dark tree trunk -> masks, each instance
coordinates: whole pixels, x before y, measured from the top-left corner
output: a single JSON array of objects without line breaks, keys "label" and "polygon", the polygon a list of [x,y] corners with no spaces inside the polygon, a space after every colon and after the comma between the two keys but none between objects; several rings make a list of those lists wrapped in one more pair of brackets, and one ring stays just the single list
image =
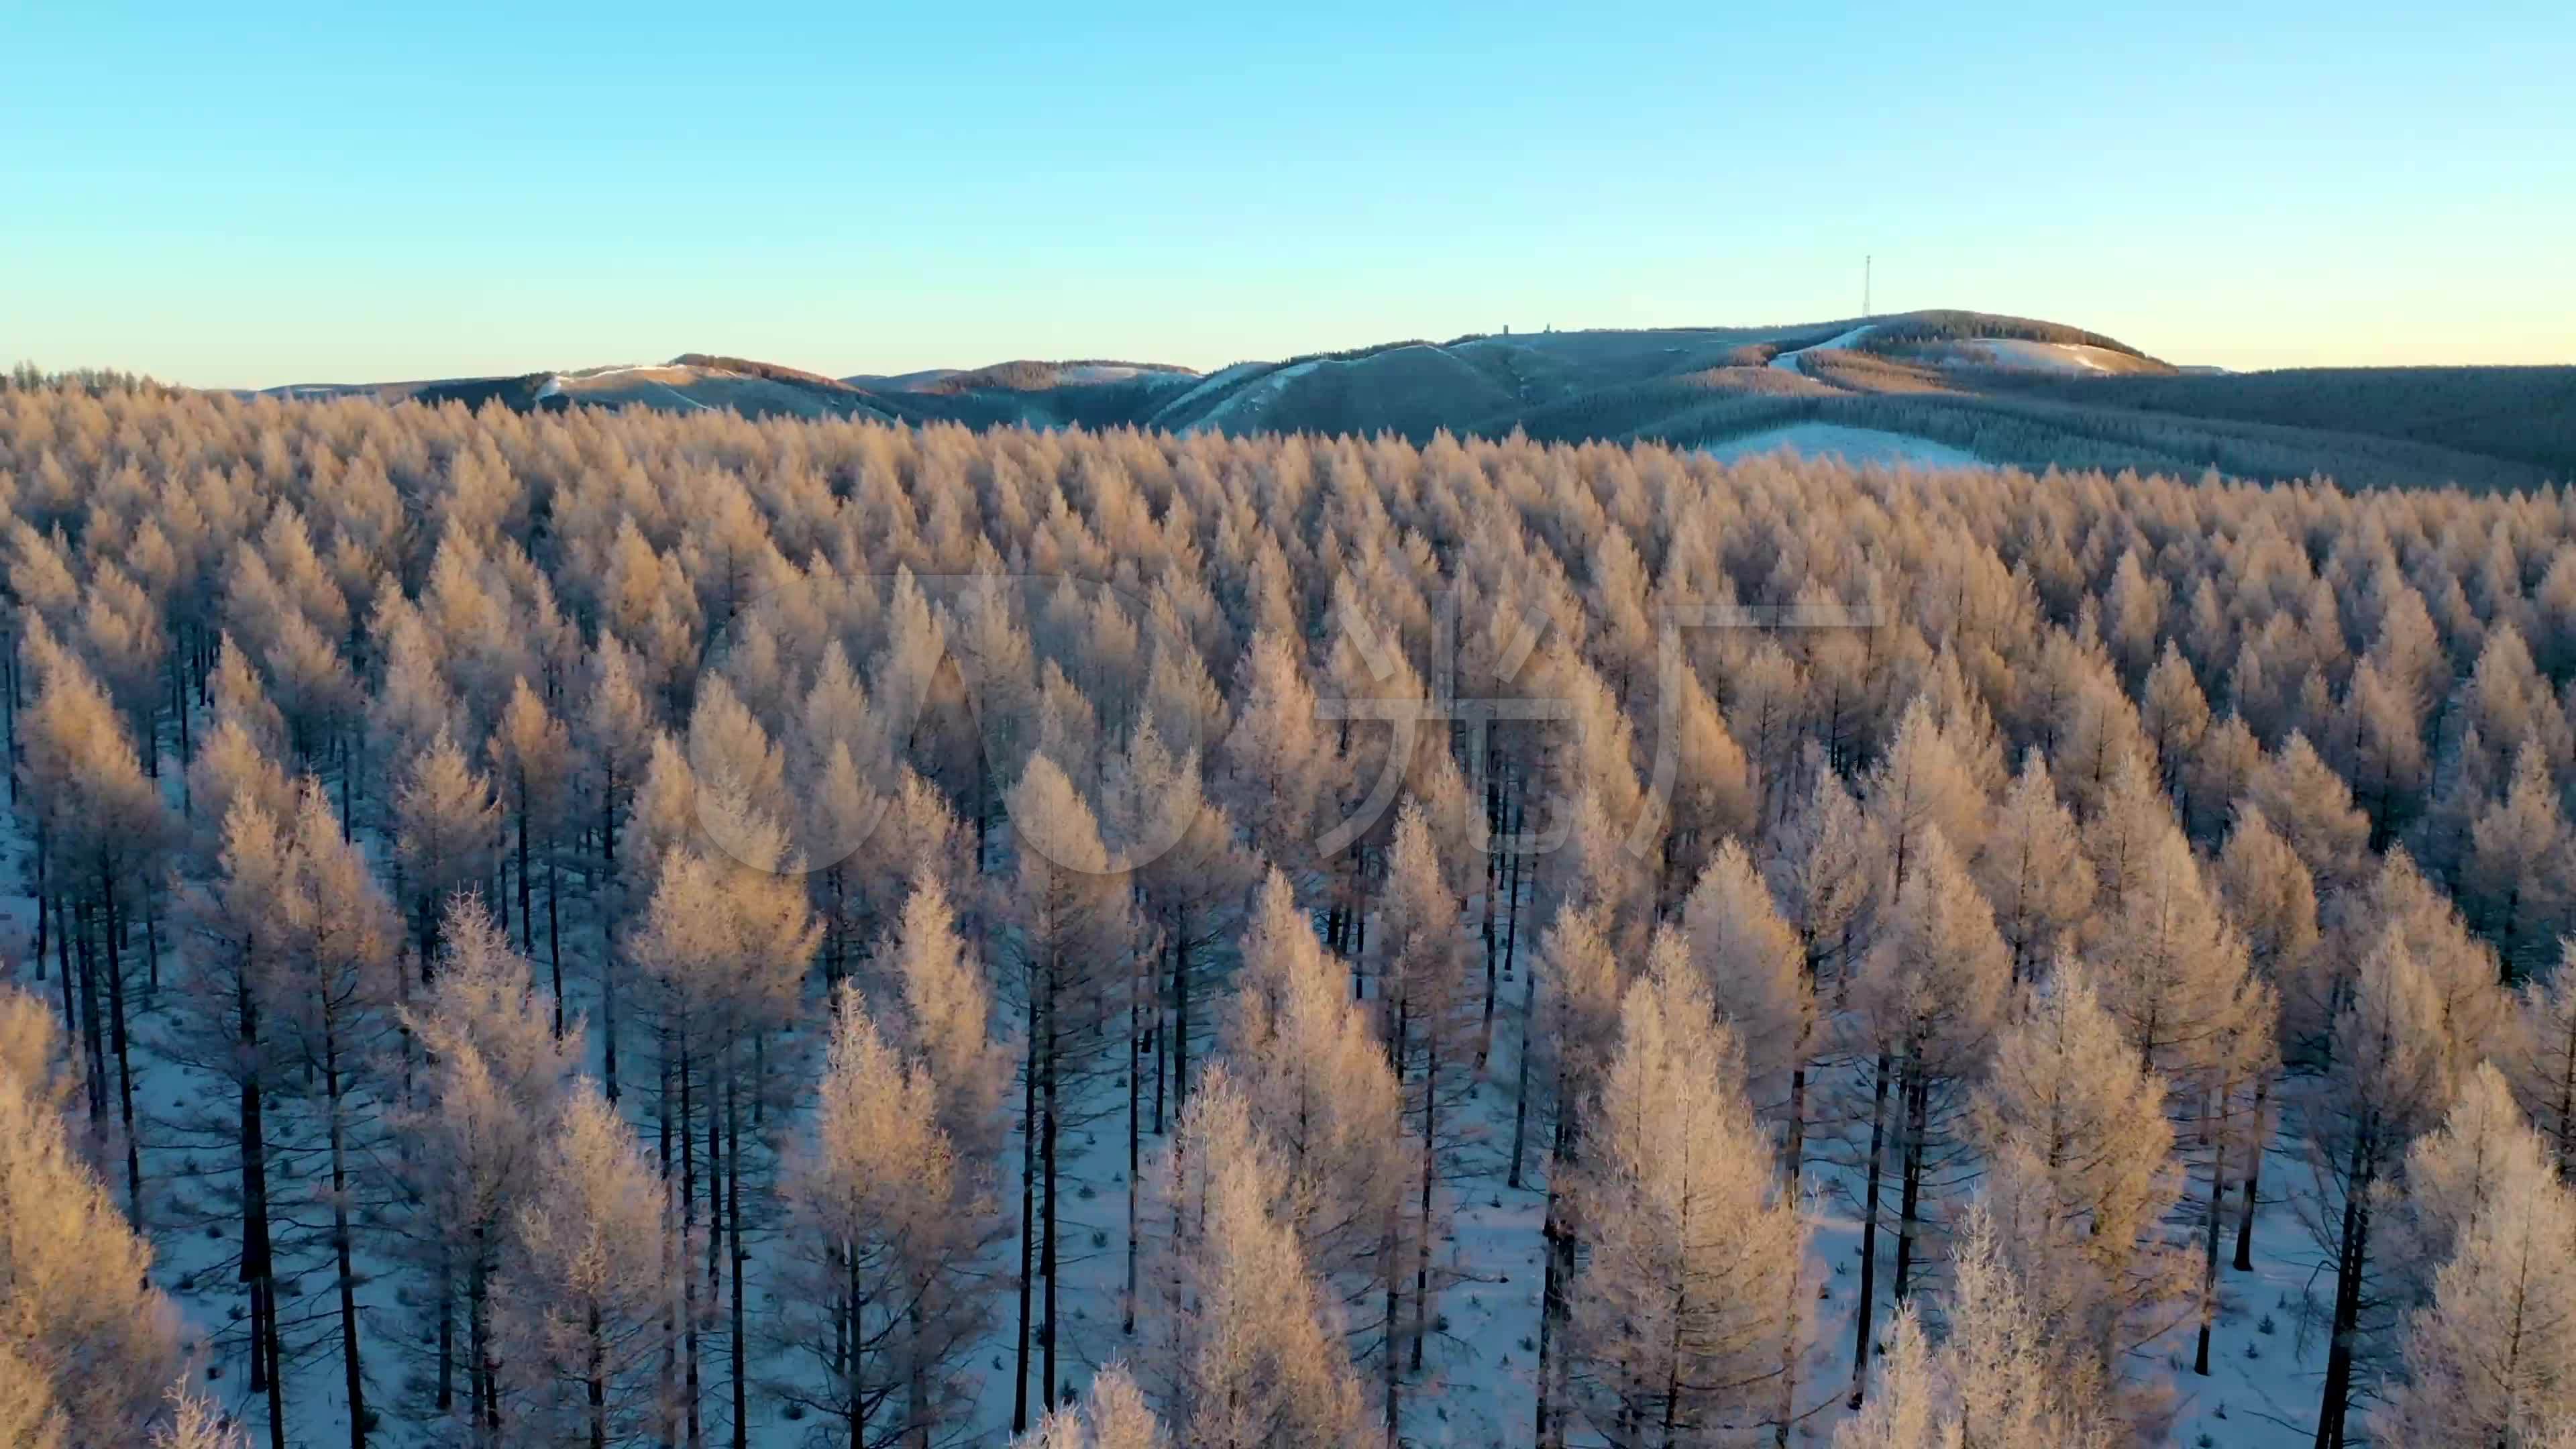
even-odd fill
[{"label": "dark tree trunk", "polygon": [[349,1411],[352,1449],[366,1449],[368,1425],[355,1290],[352,1234],[350,1225],[343,1100],[334,1004],[326,996],[321,1004],[324,1015],[323,1055],[332,1193],[333,1241],[341,1332],[345,1392]]},{"label": "dark tree trunk", "polygon": [[2267,1126],[2266,1106],[2270,1083],[2264,1080],[2257,1087],[2252,1113],[2250,1144],[2241,1196],[2242,1200],[2233,1264],[2237,1271],[2252,1272],[2251,1245],[2255,1214],[2259,1205],[2259,1175],[2264,1156],[2264,1145]]},{"label": "dark tree trunk", "polygon": [[1856,1411],[1865,1399],[1868,1366],[1871,1352],[1875,1300],[1876,1254],[1884,1139],[1885,1114],[1890,1058],[1883,1052],[1876,1058],[1873,1082],[1873,1108],[1863,1206],[1863,1229],[1860,1252],[1860,1275],[1853,1356],[1853,1381],[1847,1405]]},{"label": "dark tree trunk", "polygon": [[1920,1066],[1909,1066],[1905,1088],[1906,1124],[1903,1152],[1899,1230],[1892,1292],[1895,1302],[1905,1302],[1912,1286],[1911,1271],[1921,1223],[1920,1211],[1925,1161],[1929,1084],[1922,1079]]},{"label": "dark tree trunk", "polygon": [[1014,1436],[1025,1433],[1029,1426],[1028,1374],[1031,1355],[1035,1221],[1037,1113],[1038,992],[1031,988],[1024,1031],[1030,1055],[1023,1065],[1021,1225],[1017,1282],[1017,1325],[1013,1427]]}]

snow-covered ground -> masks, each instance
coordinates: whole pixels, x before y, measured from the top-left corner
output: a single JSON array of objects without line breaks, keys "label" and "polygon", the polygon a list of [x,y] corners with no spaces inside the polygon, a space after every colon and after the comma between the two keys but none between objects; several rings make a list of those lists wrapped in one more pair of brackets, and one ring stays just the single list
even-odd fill
[{"label": "snow-covered ground", "polygon": [[1121,364],[1104,364],[1092,363],[1065,367],[1058,370],[1057,380],[1060,385],[1092,385],[1140,379],[1156,384],[1195,383],[1199,375],[1189,371]]},{"label": "snow-covered ground", "polygon": [[[1524,1188],[1504,1186],[1521,1031],[1516,970],[1504,977],[1491,1058],[1468,1106],[1467,1143],[1442,1194],[1447,1225],[1438,1249],[1447,1277],[1423,1374],[1407,1376],[1404,1442],[1419,1449],[1528,1444],[1534,1411],[1546,1161],[1534,1144]],[[2133,1359],[2132,1372],[2171,1387],[2176,1417],[2165,1442],[2190,1449],[2291,1449],[2308,1444],[2326,1343],[2303,1306],[2325,1288],[2314,1243],[2284,1199],[2304,1185],[2298,1154],[2282,1142],[2266,1164],[2252,1273],[2224,1271],[2210,1377],[2189,1372],[2194,1323],[2187,1318]],[[264,1440],[264,1408],[247,1394],[242,1289],[228,1268],[240,1234],[226,1202],[222,1143],[183,1130],[223,1107],[222,1087],[155,1049],[168,1033],[184,946],[174,942],[163,962],[165,989],[159,1001],[137,1002],[137,1090],[158,1280],[173,1291],[205,1349],[197,1383]],[[1099,1366],[1149,1349],[1119,1330],[1126,1235],[1125,1083],[1115,1079],[1094,1083],[1089,1124],[1067,1135],[1061,1375],[1076,1392]],[[1814,1349],[1802,1370],[1793,1443],[1818,1449],[1829,1441],[1849,1384],[1859,1235],[1851,1168],[1821,1160],[1836,1155],[1819,1133],[1810,1175],[1808,1281],[1816,1295]],[[381,1416],[385,1449],[429,1445],[433,1434],[419,1422],[426,1314],[380,1211],[360,1213],[358,1249],[371,1404]],[[292,1313],[305,1354],[288,1365],[291,1446],[344,1445],[348,1441],[327,1267],[307,1238],[290,1267],[298,1283]],[[1008,1442],[1013,1393],[1015,1236],[994,1245],[990,1328],[969,1364],[983,1379],[969,1445],[996,1449]],[[599,1021],[590,957],[599,925],[576,894],[562,919],[574,1013]],[[277,1159],[281,1208],[310,1228],[324,1167],[307,1150]],[[772,1397],[754,1392],[747,1438],[758,1449],[806,1449],[818,1425],[788,1419]],[[748,1296],[755,1327],[774,1306],[776,1228],[752,1233]],[[631,1039],[625,1057],[630,1118],[650,1112],[649,1056]],[[312,1103],[292,1091],[278,1103],[277,1138],[310,1142]],[[727,1399],[720,1342],[709,1338],[707,1401],[713,1442]],[[22,945],[32,925],[32,904],[23,894],[0,896],[0,928]],[[1004,1145],[997,1191],[1006,1219],[1017,1211],[1019,1147]],[[797,1135],[797,1113],[770,1117],[756,1163]],[[1169,1139],[1146,1137],[1146,1174]],[[784,1367],[756,1352],[755,1376]],[[797,1045],[781,1041],[775,1063],[792,1059]],[[1892,1255],[1892,1234],[1883,1221],[1879,1250]],[[1882,1300],[1876,1320],[1883,1333],[1893,1308]]]},{"label": "snow-covered ground", "polygon": [[1803,422],[1770,428],[1704,446],[1698,451],[1724,462],[1781,451],[1817,458],[1838,457],[1854,465],[1910,466],[1927,468],[1987,466],[1978,456],[1954,447],[1904,433],[1815,422]]},{"label": "snow-covered ground", "polygon": [[2095,375],[2124,371],[2134,360],[2121,353],[2089,345],[2044,342],[2015,339],[1978,339],[1963,345],[1975,351],[1990,365],[2012,369],[2074,375]]},{"label": "snow-covered ground", "polygon": [[1780,370],[1803,373],[1805,369],[1800,359],[1810,353],[1832,350],[1848,349],[1868,335],[1876,324],[1862,324],[1823,342],[1808,347],[1780,353],[1773,357],[1770,366]]},{"label": "snow-covered ground", "polygon": [[[1320,362],[1310,361],[1277,368],[1222,400],[1203,417],[1194,421],[1183,430],[1188,434],[1217,429],[1230,420],[1240,417],[1257,421],[1265,408],[1283,392],[1289,383],[1316,370]],[[1198,391],[1194,389],[1172,405],[1176,408]]]},{"label": "snow-covered ground", "polygon": [[1155,420],[1158,425],[1161,418],[1192,403],[1214,390],[1249,376],[1271,366],[1268,362],[1255,362],[1234,363],[1200,378],[1185,392],[1163,404]]}]

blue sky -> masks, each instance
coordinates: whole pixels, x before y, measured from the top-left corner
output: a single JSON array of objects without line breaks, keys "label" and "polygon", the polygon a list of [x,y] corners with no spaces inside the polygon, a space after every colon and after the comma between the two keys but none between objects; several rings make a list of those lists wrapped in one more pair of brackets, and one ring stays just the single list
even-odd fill
[{"label": "blue sky", "polygon": [[1808,4],[1457,5],[872,4],[225,7],[0,3],[0,360],[127,367],[206,386],[515,372],[723,350],[842,374],[1033,357],[1116,356],[1196,364],[1502,327],[1787,323],[1856,313],[1863,253],[1875,253],[1880,310],[1955,305],[2077,322],[2179,361],[2233,365],[2576,360],[2576,6],[2541,3]]}]

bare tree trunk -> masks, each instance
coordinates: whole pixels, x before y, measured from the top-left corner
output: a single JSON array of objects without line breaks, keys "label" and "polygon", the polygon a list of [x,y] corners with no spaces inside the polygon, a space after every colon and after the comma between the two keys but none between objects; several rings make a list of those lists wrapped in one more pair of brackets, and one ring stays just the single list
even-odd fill
[{"label": "bare tree trunk", "polygon": [[1028,1374],[1031,1352],[1033,1270],[1034,1266],[1037,1117],[1037,1053],[1041,1048],[1037,1034],[1038,994],[1032,985],[1026,1014],[1025,1035],[1027,1056],[1023,1064],[1022,1169],[1014,1405],[1012,1434],[1024,1434],[1029,1426]]},{"label": "bare tree trunk", "polygon": [[1042,1128],[1040,1144],[1044,1199],[1044,1213],[1041,1272],[1044,1279],[1044,1331],[1040,1344],[1043,1379],[1039,1402],[1048,1413],[1057,1408],[1059,1351],[1061,1342],[1059,1224],[1060,1214],[1058,1072],[1059,1031],[1056,963],[1051,957],[1047,965],[1047,1001],[1043,1029],[1046,1038],[1040,1101]]},{"label": "bare tree trunk", "polygon": [[619,1102],[617,994],[617,968],[611,910],[619,894],[613,804],[616,783],[611,778],[602,794],[601,811],[603,870],[594,899],[600,930],[600,976],[603,1008],[604,1096],[611,1105]]},{"label": "bare tree trunk", "polygon": [[561,1040],[565,1029],[565,993],[560,936],[559,907],[559,861],[551,840],[545,863],[548,941],[552,986],[555,998],[553,1027],[556,1038]]},{"label": "bare tree trunk", "polygon": [[2267,1103],[2270,1081],[2258,1082],[2253,1106],[2246,1174],[2241,1191],[2242,1201],[2233,1266],[2238,1271],[2252,1271],[2251,1243],[2255,1215],[2259,1204],[2259,1178],[2268,1132]]},{"label": "bare tree trunk", "polygon": [[437,1381],[434,1407],[442,1416],[453,1412],[454,1363],[454,1280],[453,1265],[442,1234],[438,1264],[437,1349]]},{"label": "bare tree trunk", "polygon": [[1860,1275],[1853,1356],[1853,1381],[1847,1405],[1856,1411],[1864,1401],[1871,1348],[1875,1299],[1876,1257],[1888,1074],[1891,1060],[1884,1051],[1876,1057],[1873,1086],[1873,1107],[1863,1207]]},{"label": "bare tree trunk", "polygon": [[1401,1302],[1401,1271],[1397,1259],[1399,1237],[1395,1220],[1402,1209],[1390,1203],[1380,1245],[1380,1268],[1385,1284],[1382,1370],[1383,1374],[1384,1438],[1386,1449],[1398,1449],[1400,1439],[1402,1384],[1399,1369]]},{"label": "bare tree trunk", "polygon": [[[1515,1190],[1522,1187],[1530,1089],[1530,1067],[1535,1045],[1535,1001],[1538,973],[1533,970],[1527,974],[1520,1014],[1521,1024],[1513,1130],[1506,1184]],[[1566,1105],[1560,1102],[1557,1110],[1566,1111]],[[1553,1175],[1551,1171],[1551,1202],[1553,1198]]]},{"label": "bare tree trunk", "polygon": [[1430,1273],[1432,1254],[1432,1212],[1435,1181],[1438,1169],[1437,1120],[1439,1074],[1439,1040],[1436,1032],[1425,1034],[1426,1060],[1424,1075],[1424,1125],[1414,1306],[1415,1325],[1410,1352],[1410,1369],[1420,1373],[1424,1362],[1424,1342],[1429,1332]]},{"label": "bare tree trunk", "polygon": [[141,1202],[142,1180],[130,1058],[115,873],[106,861],[100,862],[103,938],[101,949],[109,991],[113,1050],[117,1065],[120,1122],[124,1139],[129,1198],[129,1217],[139,1232],[144,1228]]},{"label": "bare tree trunk", "polygon": [[1140,956],[1130,973],[1127,1176],[1125,1269],[1121,1334],[1133,1338],[1136,1328],[1137,1308],[1139,1183],[1141,1163],[1142,1110],[1141,1073],[1143,1068],[1144,1010],[1148,982],[1157,972]]},{"label": "bare tree trunk", "polygon": [[[698,1280],[694,1265],[682,1262],[680,1275],[683,1281],[684,1398],[687,1440],[692,1449],[703,1442],[701,1399],[701,1373],[697,1302]],[[680,1147],[682,1171],[683,1254],[687,1234],[696,1223],[696,1158],[691,1076],[691,1054],[683,1036],[676,1075],[680,1102],[674,1131]]]},{"label": "bare tree trunk", "polygon": [[1918,1065],[1909,1065],[1904,1089],[1906,1120],[1903,1148],[1899,1230],[1892,1293],[1895,1302],[1904,1303],[1912,1286],[1911,1271],[1921,1223],[1921,1201],[1929,1088]]},{"label": "bare tree trunk", "polygon": [[323,1001],[323,1061],[331,1177],[334,1252],[341,1331],[345,1392],[348,1406],[352,1449],[366,1449],[369,1416],[366,1408],[356,1300],[353,1249],[348,1202],[349,1183],[346,1167],[344,1101],[338,1058],[335,1007],[325,994]]},{"label": "bare tree trunk", "polygon": [[[2209,1376],[2209,1353],[2218,1299],[2216,1284],[2221,1245],[2226,1158],[2226,1140],[2223,1129],[2213,1140],[2201,1291],[2202,1298],[2193,1372],[2201,1377]],[[2231,1088],[2222,1086],[2217,1098],[2218,1109],[2222,1114]]]},{"label": "bare tree trunk", "polygon": [[595,1302],[588,1311],[586,1323],[587,1368],[586,1383],[589,1412],[589,1449],[606,1449],[607,1439],[605,1403],[605,1353],[600,1312]]},{"label": "bare tree trunk", "polygon": [[2372,1130],[2365,1128],[2354,1143],[2338,1247],[2336,1292],[2331,1323],[2330,1350],[2314,1443],[2316,1449],[2344,1449],[2353,1377],[2362,1275],[2367,1263],[2371,1228],[2370,1193],[2375,1184],[2375,1153],[2370,1141]]},{"label": "bare tree trunk", "polygon": [[725,1165],[726,1219],[731,1287],[730,1365],[733,1449],[748,1449],[746,1323],[743,1272],[746,1260],[743,1238],[741,1195],[741,1155],[738,1069],[728,1069],[725,1095],[726,1161]]}]

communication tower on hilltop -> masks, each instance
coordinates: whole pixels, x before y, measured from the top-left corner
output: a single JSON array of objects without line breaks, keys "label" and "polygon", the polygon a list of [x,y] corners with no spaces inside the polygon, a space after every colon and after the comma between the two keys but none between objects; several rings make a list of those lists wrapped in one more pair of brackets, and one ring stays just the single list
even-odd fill
[{"label": "communication tower on hilltop", "polygon": [[1865,253],[1864,266],[1864,302],[1861,315],[1865,319],[1872,316],[1872,272],[1874,256]]}]

